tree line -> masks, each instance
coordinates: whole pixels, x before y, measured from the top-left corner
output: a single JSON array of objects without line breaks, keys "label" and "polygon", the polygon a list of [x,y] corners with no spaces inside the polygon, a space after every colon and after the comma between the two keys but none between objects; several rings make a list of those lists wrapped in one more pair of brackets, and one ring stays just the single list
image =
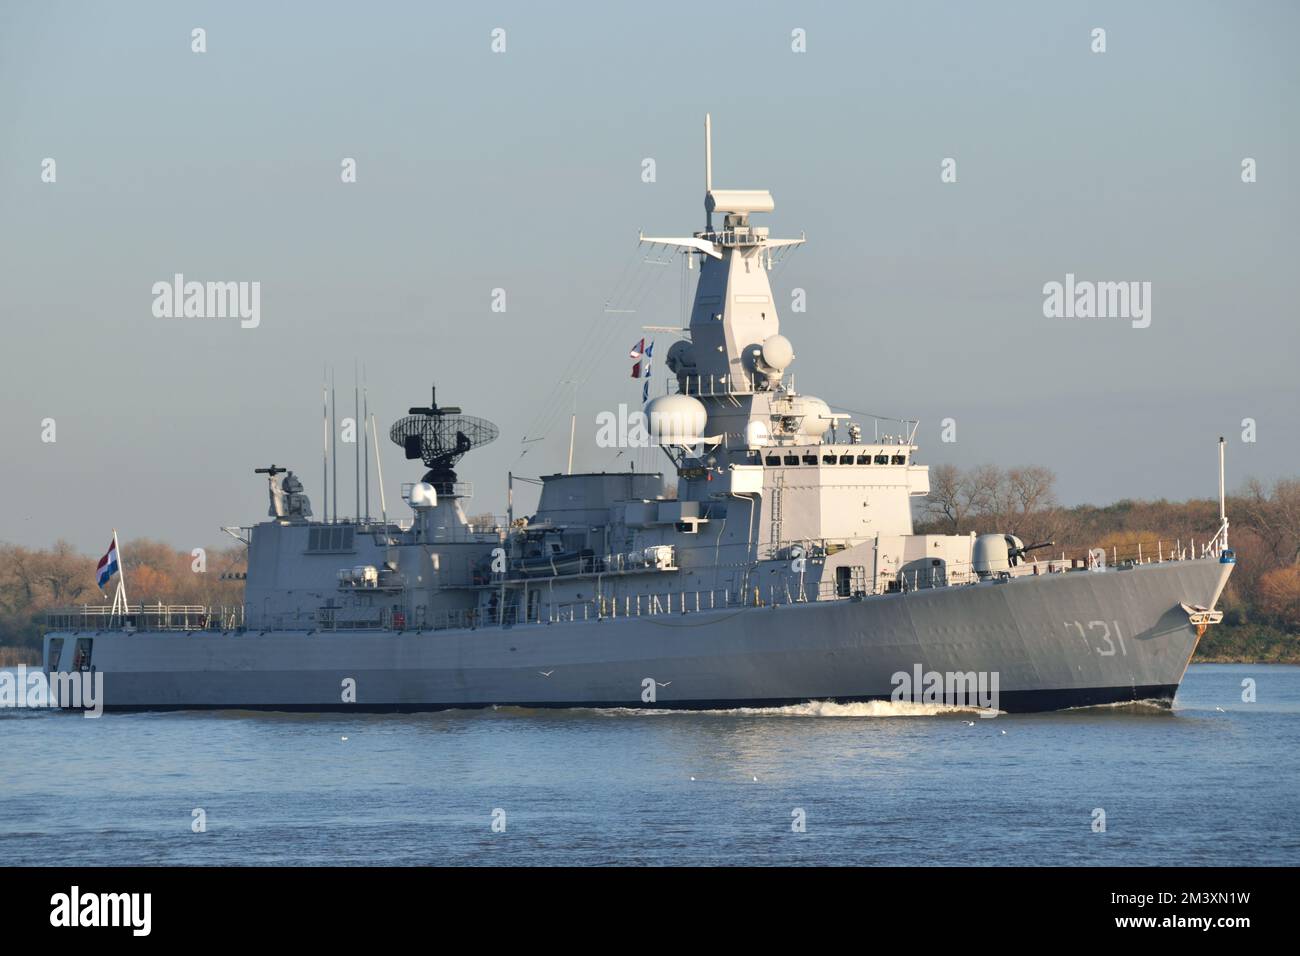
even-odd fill
[{"label": "tree line", "polygon": [[[1062,506],[1056,497],[1054,472],[1039,466],[1001,468],[989,464],[964,470],[948,464],[930,469],[931,489],[918,514],[917,533],[954,534],[1001,532],[1017,535],[1028,544],[1053,541],[1053,547],[1036,553],[1041,557],[1084,557],[1088,548],[1099,547],[1121,558],[1168,556],[1176,548],[1187,550],[1211,538],[1218,525],[1218,502],[1209,498],[1181,501],[1125,499],[1106,506]],[[1222,602],[1226,624],[1212,630],[1203,644],[1208,653],[1271,660],[1300,660],[1300,479],[1283,479],[1268,485],[1251,480],[1227,499],[1231,543],[1239,559]],[[46,550],[0,543],[0,647],[25,648],[26,658],[40,645],[45,611],[54,607],[111,602],[113,580],[104,594],[95,585],[96,556],[82,554],[61,540]],[[246,548],[207,549],[201,564],[191,551],[179,550],[157,540],[135,539],[122,544],[130,602],[234,607],[243,601],[243,582],[228,575],[246,570]]]},{"label": "tree line", "polygon": [[[118,578],[111,579],[102,593],[95,583],[99,555],[84,555],[62,539],[49,548],[39,549],[0,543],[0,647],[40,648],[45,614],[51,608],[111,602]],[[148,538],[122,542],[128,599],[132,605],[157,603],[177,605],[236,606],[243,602],[243,581],[223,576],[246,571],[246,549],[241,545],[220,549],[205,549],[201,556]]]},{"label": "tree line", "polygon": [[[1089,548],[1100,547],[1120,558],[1168,556],[1176,548],[1188,551],[1212,538],[1219,524],[1217,500],[1210,498],[1182,501],[1125,499],[1106,506],[1082,505],[1063,507],[1055,496],[1055,473],[1038,465],[1002,469],[991,464],[964,470],[949,464],[930,467],[931,490],[922,507],[917,532],[952,534],[1003,532],[1021,537],[1026,544],[1053,541],[1055,546],[1037,553],[1041,556],[1083,557]],[[1226,626],[1215,637],[1243,637],[1232,628],[1251,627],[1251,634],[1271,644],[1271,658],[1300,659],[1300,479],[1286,478],[1268,485],[1252,479],[1226,499],[1231,545],[1239,560],[1222,601]]]}]

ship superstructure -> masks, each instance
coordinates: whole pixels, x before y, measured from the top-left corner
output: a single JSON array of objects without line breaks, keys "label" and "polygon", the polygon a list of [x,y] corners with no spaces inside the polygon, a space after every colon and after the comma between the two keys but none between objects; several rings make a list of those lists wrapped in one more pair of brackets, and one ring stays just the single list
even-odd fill
[{"label": "ship superstructure", "polygon": [[648,438],[664,452],[665,470],[543,475],[536,513],[482,526],[470,524],[462,504],[472,492],[452,468],[462,456],[498,435],[495,425],[432,401],[393,424],[388,437],[428,471],[402,491],[410,518],[315,521],[299,478],[269,467],[269,519],[239,532],[249,551],[244,606],[226,615],[195,609],[66,610],[46,639],[46,669],[95,668],[104,671],[106,707],[236,707],[274,709],[411,709],[485,705],[727,707],[896,697],[899,673],[995,674],[1002,709],[1035,709],[1172,696],[1232,570],[1226,519],[1196,554],[1118,566],[1033,556],[1036,548],[1008,534],[914,535],[911,502],[929,493],[928,469],[916,461],[915,422],[862,423],[792,386],[793,342],[783,334],[768,276],[774,251],[805,240],[775,238],[751,219],[775,208],[769,191],[713,188],[710,133],[706,119],[705,228],[686,237],[642,237],[643,242],[678,248],[700,271],[688,328],[666,355],[676,390],[647,403]]}]

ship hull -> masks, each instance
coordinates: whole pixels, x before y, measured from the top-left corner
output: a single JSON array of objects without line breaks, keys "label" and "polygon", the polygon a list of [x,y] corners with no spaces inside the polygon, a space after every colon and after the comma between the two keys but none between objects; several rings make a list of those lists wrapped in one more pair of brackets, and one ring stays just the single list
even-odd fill
[{"label": "ship hull", "polygon": [[[921,686],[909,686],[897,675],[974,674],[996,689],[997,710],[1037,711],[1139,700],[1172,701],[1199,638],[1182,604],[1211,605],[1232,566],[1206,560],[1145,565],[1128,570],[1082,571],[857,599],[497,628],[416,632],[63,632],[46,635],[46,669],[70,670],[75,638],[92,638],[91,665],[103,675],[103,705],[108,710],[233,709],[292,711],[413,711],[493,706],[705,709],[780,706],[812,701],[923,699]],[[955,698],[945,687],[937,695],[945,703],[972,703],[970,694]],[[61,661],[49,661],[51,640],[64,637]]]}]

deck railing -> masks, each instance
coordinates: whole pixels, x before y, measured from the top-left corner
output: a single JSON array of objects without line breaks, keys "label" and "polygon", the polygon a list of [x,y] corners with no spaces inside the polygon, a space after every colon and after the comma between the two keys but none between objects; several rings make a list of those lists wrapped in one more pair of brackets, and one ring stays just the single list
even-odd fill
[{"label": "deck railing", "polygon": [[[776,607],[815,602],[830,602],[886,594],[906,594],[939,588],[967,586],[989,578],[975,573],[969,564],[950,563],[943,567],[881,572],[873,581],[863,568],[853,565],[848,580],[804,581],[803,575],[783,574],[779,583],[759,584],[757,569],[736,587],[701,590],[670,590],[647,594],[603,594],[583,602],[553,603],[544,600],[545,591],[516,589],[493,591],[493,604],[478,608],[419,610],[413,614],[387,608],[316,608],[255,622],[254,627],[263,630],[417,632],[490,628],[702,613],[731,608]],[[206,631],[237,631],[245,628],[244,608],[156,604],[115,609],[105,604],[53,609],[45,615],[51,630]],[[1106,554],[1104,567],[1122,570],[1148,564],[1218,558],[1223,550],[1221,535],[1201,542],[1175,540],[1170,548],[1158,539],[1152,547],[1136,542],[1123,552],[1116,546]],[[1065,553],[1026,561],[991,577],[1004,579],[1098,568],[1095,551],[1082,556]]]},{"label": "deck railing", "polygon": [[128,605],[124,608],[107,605],[84,605],[52,609],[45,614],[46,626],[58,630],[114,630],[123,629],[141,631],[219,631],[238,630],[244,626],[244,610],[242,605],[213,607],[198,605],[166,605],[160,604]]}]

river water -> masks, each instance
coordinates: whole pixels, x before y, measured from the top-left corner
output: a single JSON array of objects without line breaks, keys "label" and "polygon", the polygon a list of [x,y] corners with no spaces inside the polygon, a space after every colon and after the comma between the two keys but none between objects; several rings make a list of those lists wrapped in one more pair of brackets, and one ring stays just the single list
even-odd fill
[{"label": "river water", "polygon": [[[882,864],[1223,865],[1300,863],[1300,670],[1286,665],[1192,665],[1172,710],[1140,705],[980,719],[965,713],[883,704],[809,705],[772,711],[699,712],[482,710],[412,715],[306,715],[211,712],[106,715],[97,719],[49,711],[0,710],[0,857],[8,864]],[[1243,683],[1254,685],[1254,702],[1243,701]]]}]

